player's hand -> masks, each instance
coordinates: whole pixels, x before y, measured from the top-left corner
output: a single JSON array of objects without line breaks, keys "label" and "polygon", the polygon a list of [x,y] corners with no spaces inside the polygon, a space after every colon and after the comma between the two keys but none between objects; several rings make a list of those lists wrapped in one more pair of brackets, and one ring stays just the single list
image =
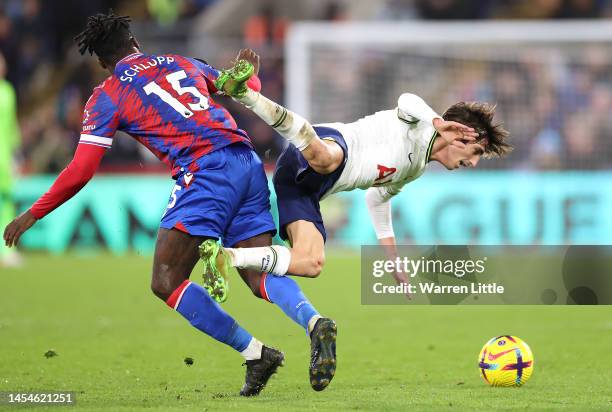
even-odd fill
[{"label": "player's hand", "polygon": [[408,300],[412,300],[412,295],[409,290],[408,285],[409,287],[410,283],[408,276],[404,273],[396,272],[393,275],[395,280],[398,285],[406,285],[405,287],[406,289],[404,294]]},{"label": "player's hand", "polygon": [[26,231],[36,223],[37,219],[33,216],[29,210],[24,212],[16,218],[5,228],[3,238],[5,242],[5,245],[9,247],[16,246],[22,234]]},{"label": "player's hand", "polygon": [[241,49],[238,54],[235,61],[242,60],[246,60],[254,66],[254,75],[258,75],[260,63],[260,56],[255,52],[251,49]]},{"label": "player's hand", "polygon": [[454,145],[460,147],[465,147],[466,143],[475,142],[479,135],[475,130],[475,129],[454,121],[447,121],[437,117],[433,122],[434,127],[445,141],[449,145]]}]

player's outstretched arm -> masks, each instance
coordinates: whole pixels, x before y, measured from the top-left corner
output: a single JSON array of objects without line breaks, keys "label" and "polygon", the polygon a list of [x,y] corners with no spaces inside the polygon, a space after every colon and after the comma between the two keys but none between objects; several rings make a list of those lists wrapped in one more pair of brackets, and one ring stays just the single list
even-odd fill
[{"label": "player's outstretched arm", "polygon": [[21,214],[16,218],[6,227],[4,231],[3,238],[7,247],[11,247],[16,245],[21,235],[36,223],[36,219],[31,213],[29,209]]},{"label": "player's outstretched arm", "polygon": [[5,228],[3,236],[5,243],[8,247],[16,246],[22,234],[35,224],[36,221],[42,218],[68,200],[81,190],[93,176],[98,167],[106,149],[98,146],[86,144],[79,144],[72,160],[69,164],[60,174],[49,190],[35,202],[31,208],[17,217]]},{"label": "player's outstretched arm", "polygon": [[[390,200],[395,194],[399,193],[399,189],[392,187],[370,187],[366,192],[366,202],[375,232],[379,243],[382,247],[388,260],[395,260],[398,256],[396,241],[392,225],[392,217],[391,204]],[[396,272],[394,275],[395,281],[400,285],[404,284],[409,285],[409,277],[404,273]],[[405,295],[410,298],[408,290]]]},{"label": "player's outstretched arm", "polygon": [[392,225],[392,216],[390,199],[396,193],[392,193],[387,187],[371,187],[366,190],[365,198],[367,206],[376,235],[378,239],[394,238],[394,233]]}]

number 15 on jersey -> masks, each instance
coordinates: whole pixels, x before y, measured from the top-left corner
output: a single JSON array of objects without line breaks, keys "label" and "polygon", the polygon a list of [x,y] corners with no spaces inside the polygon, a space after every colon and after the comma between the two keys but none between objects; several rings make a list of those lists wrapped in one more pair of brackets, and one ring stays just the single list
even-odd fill
[{"label": "number 15 on jersey", "polygon": [[177,99],[153,81],[144,86],[143,89],[147,95],[154,94],[161,98],[166,103],[170,105],[175,110],[185,118],[188,118],[192,116],[194,111],[201,111],[209,108],[208,98],[201,93],[197,88],[192,86],[182,87],[179,81],[188,78],[184,70],[181,70],[167,75],[166,79],[175,91],[180,95],[188,93],[200,100],[196,103],[189,103],[188,107],[184,105]]}]

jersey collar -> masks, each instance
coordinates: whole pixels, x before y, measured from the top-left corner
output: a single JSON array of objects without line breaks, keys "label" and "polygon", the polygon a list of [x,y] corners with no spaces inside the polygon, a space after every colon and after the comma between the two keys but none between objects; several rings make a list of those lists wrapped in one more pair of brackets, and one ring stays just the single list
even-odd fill
[{"label": "jersey collar", "polygon": [[124,57],[116,63],[117,65],[124,62],[125,61],[129,59],[135,58],[135,57],[143,55],[144,54],[140,52],[136,52],[131,54],[130,54]]},{"label": "jersey collar", "polygon": [[437,134],[437,132],[434,128],[434,131],[431,137],[427,148],[426,155],[425,159],[427,164],[430,160],[430,158],[434,142],[436,140]]}]

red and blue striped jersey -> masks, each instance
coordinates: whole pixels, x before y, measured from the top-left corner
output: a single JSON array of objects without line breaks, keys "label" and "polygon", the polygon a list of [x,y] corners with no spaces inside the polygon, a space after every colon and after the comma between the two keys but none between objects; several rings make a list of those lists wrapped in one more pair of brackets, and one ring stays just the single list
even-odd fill
[{"label": "red and blue striped jersey", "polygon": [[209,96],[217,91],[213,82],[218,77],[219,71],[199,60],[176,55],[149,55],[135,53],[124,58],[117,63],[113,74],[95,88],[84,109],[83,126],[80,143],[96,145],[110,148],[114,134],[118,130],[126,132],[145,146],[162,161],[170,166],[174,176],[182,169],[193,171],[198,169],[196,160],[209,153],[237,142],[251,143],[246,132],[238,128],[234,119],[226,109],[212,100]]}]

